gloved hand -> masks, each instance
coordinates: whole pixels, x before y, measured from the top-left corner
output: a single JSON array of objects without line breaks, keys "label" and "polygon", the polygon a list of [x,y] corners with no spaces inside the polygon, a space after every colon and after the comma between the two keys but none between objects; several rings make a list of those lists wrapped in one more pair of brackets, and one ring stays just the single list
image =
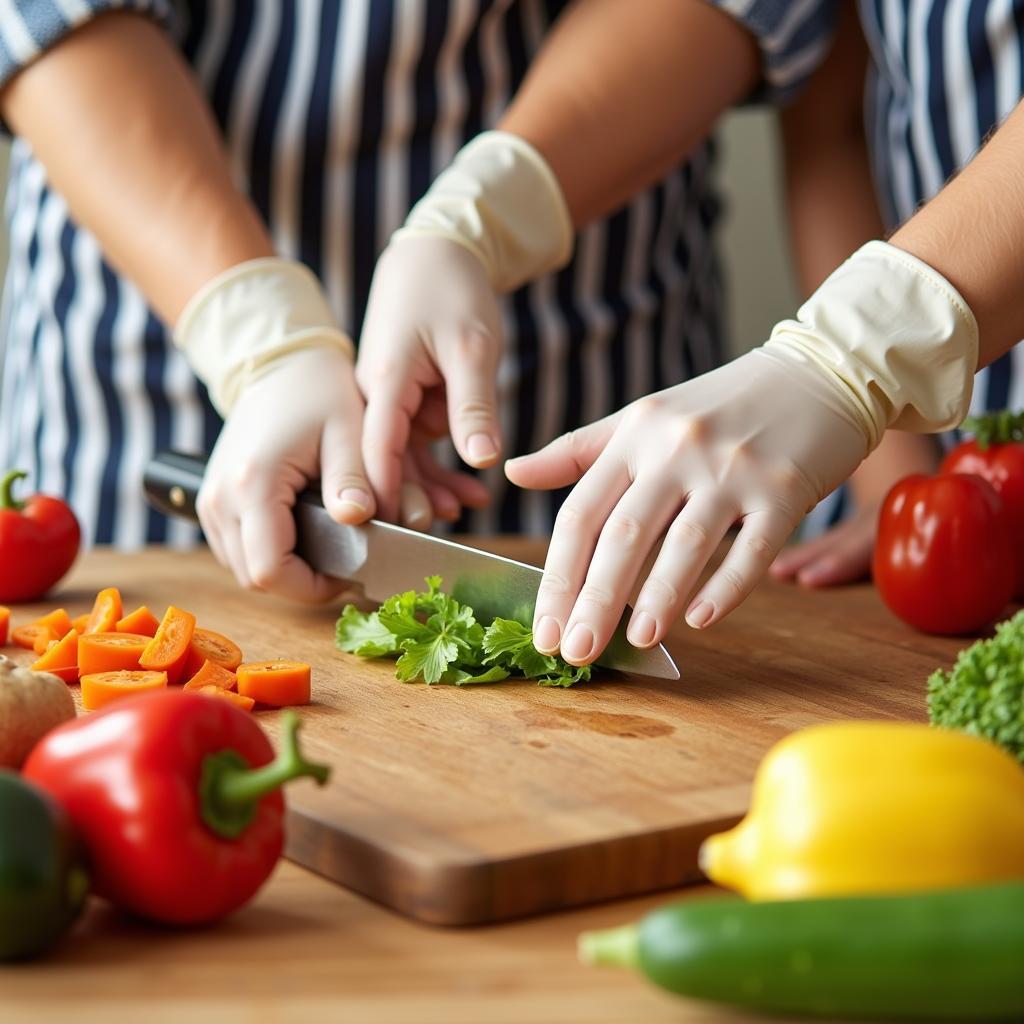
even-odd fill
[{"label": "gloved hand", "polygon": [[[535,610],[534,644],[579,665],[594,660],[606,646],[648,555],[664,534],[663,545],[637,599],[626,636],[638,648],[658,643],[684,609],[689,625],[701,629],[718,621],[745,598],[804,514],[851,473],[891,425],[931,432],[956,424],[966,412],[977,358],[977,330],[970,310],[948,282],[914,257],[883,243],[870,243],[839,268],[799,311],[798,320],[780,323],[767,344],[707,375],[634,403],[622,412],[555,441],[541,451],[506,464],[508,478],[523,487],[561,487],[579,481],[562,508],[553,533]],[[724,561],[691,601],[697,578],[731,525],[742,527]]]},{"label": "gloved hand", "polygon": [[307,268],[288,260],[266,259],[240,264],[211,281],[187,304],[174,333],[226,422],[211,457],[197,502],[200,521],[217,558],[233,570],[240,583],[300,600],[324,600],[343,590],[344,584],[316,573],[294,554],[295,530],[292,516],[295,494],[319,476],[326,510],[339,522],[358,523],[372,516],[375,506],[362,464],[360,448],[363,402],[355,381],[351,342],[337,327],[319,284]]},{"label": "gloved hand", "polygon": [[[500,317],[496,295],[567,262],[572,249],[572,226],[558,182],[538,153],[516,135],[488,131],[465,146],[413,210],[382,255],[375,271],[360,346],[356,375],[368,403],[362,444],[367,472],[385,517],[395,514],[408,447],[423,419],[437,423],[439,409],[446,409],[448,428],[458,454],[470,465],[481,469],[498,461],[501,449],[496,379],[502,345]],[[480,504],[487,498],[481,484],[456,490],[463,504]]]}]

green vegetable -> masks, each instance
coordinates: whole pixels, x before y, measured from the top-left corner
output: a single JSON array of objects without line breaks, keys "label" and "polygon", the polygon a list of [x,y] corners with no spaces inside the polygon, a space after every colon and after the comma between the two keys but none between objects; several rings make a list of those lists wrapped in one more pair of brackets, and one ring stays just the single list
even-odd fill
[{"label": "green vegetable", "polygon": [[906,1018],[983,1020],[1024,1019],[1024,883],[1015,883],[899,896],[748,903],[736,900],[704,900],[665,907],[648,915],[638,925],[580,936],[580,956],[585,962],[637,968],[658,985],[680,995],[778,1013],[889,1019]]},{"label": "green vegetable", "polygon": [[992,445],[1024,441],[1024,412],[1015,413],[1009,410],[965,419],[961,426],[962,430],[973,435],[980,450],[985,451]]},{"label": "green vegetable", "polygon": [[961,652],[951,672],[937,670],[928,680],[928,707],[932,723],[987,738],[999,744],[1020,760],[1024,762],[1024,612],[1020,612],[1009,621],[999,624],[993,638],[976,642]]},{"label": "green vegetable", "polygon": [[80,913],[89,888],[89,880],[77,836],[66,813],[52,798],[14,772],[0,769],[0,961],[27,958],[41,953],[54,944]]},{"label": "green vegetable", "polygon": [[537,679],[540,685],[567,687],[590,677],[590,666],[573,667],[559,657],[540,654],[533,646],[531,630],[517,621],[497,617],[486,629],[476,619],[472,610],[441,590],[441,577],[428,577],[426,592],[409,591],[389,598],[375,612],[365,613],[347,604],[336,625],[336,646],[364,658],[397,657],[396,677],[404,682],[420,681],[456,685],[492,683],[512,677]]}]

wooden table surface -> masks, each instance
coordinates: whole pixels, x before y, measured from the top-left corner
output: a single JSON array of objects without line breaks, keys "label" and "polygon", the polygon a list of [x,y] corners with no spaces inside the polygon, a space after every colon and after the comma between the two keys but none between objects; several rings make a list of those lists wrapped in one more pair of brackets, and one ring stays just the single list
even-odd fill
[{"label": "wooden table surface", "polygon": [[[96,901],[56,953],[37,963],[0,968],[0,1019],[3,1023],[93,1021],[153,1024],[164,1021],[271,1024],[278,1021],[442,1024],[556,1022],[727,1022],[764,1020],[672,998],[625,972],[584,968],[576,961],[575,944],[579,931],[623,924],[670,899],[702,899],[714,892],[708,885],[533,919],[470,929],[438,929],[410,921],[285,861],[252,904],[218,926],[204,931],[169,931],[130,920]],[[801,651],[810,638],[834,645],[837,631],[846,632],[852,649],[861,637],[880,642],[892,655],[877,667],[880,699],[901,662],[936,666],[951,661],[960,642],[917,636],[884,613],[869,586],[813,594],[770,582],[763,584],[757,603],[735,615],[735,630],[773,599],[807,612],[793,636],[794,650]],[[93,577],[110,562],[109,584],[116,584],[115,559],[101,550],[86,554],[58,598],[76,613],[87,596],[75,577]],[[517,557],[537,556],[539,544],[514,544]]]}]

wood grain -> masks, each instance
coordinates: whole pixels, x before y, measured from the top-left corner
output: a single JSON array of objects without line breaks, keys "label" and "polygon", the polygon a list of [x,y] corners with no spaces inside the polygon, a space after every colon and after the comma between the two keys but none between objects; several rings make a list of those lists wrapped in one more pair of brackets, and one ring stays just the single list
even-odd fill
[{"label": "wood grain", "polygon": [[[292,656],[314,664],[314,704],[304,711],[304,736],[309,753],[333,765],[333,780],[322,790],[303,782],[291,788],[288,855],[293,860],[419,920],[447,925],[495,921],[672,887],[697,877],[696,852],[704,836],[727,826],[744,812],[755,767],[770,744],[801,725],[842,717],[924,719],[924,683],[931,670],[952,660],[961,642],[918,636],[888,615],[869,586],[817,593],[766,582],[738,613],[705,634],[680,627],[668,643],[683,675],[679,683],[605,676],[565,692],[523,683],[461,689],[398,683],[388,663],[365,663],[332,648],[335,608],[301,608],[240,590],[207,554],[155,550],[132,556],[109,554],[84,559],[58,600],[76,615],[99,586],[119,585],[129,608],[142,602],[159,611],[170,601],[194,610],[201,624],[232,636],[252,659]],[[538,542],[508,541],[492,545],[503,553],[531,561],[542,552]],[[273,731],[277,715],[268,711],[260,720]]]}]

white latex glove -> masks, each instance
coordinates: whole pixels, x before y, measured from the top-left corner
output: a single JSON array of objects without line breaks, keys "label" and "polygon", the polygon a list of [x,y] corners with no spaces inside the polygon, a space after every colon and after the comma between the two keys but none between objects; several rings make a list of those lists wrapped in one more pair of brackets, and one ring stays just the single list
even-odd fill
[{"label": "white latex glove", "polygon": [[296,536],[292,511],[296,494],[319,477],[325,509],[339,522],[358,523],[374,514],[372,492],[363,470],[360,449],[363,402],[355,381],[351,341],[337,328],[322,288],[308,269],[293,261],[263,258],[242,264],[213,279],[187,304],[174,334],[226,421],[210,459],[197,502],[199,518],[214,553],[245,586],[268,590],[298,600],[323,600],[343,590],[344,584],[316,573],[293,553]]},{"label": "white latex glove", "polygon": [[[520,486],[553,488],[579,481],[562,508],[553,533],[535,610],[534,639],[538,648],[579,665],[594,660],[607,644],[635,583],[643,582],[626,635],[636,647],[657,644],[682,612],[695,629],[716,623],[745,598],[804,514],[852,472],[892,423],[908,429],[939,430],[959,421],[967,410],[977,355],[977,329],[968,307],[947,281],[913,257],[882,243],[870,243],[837,270],[799,311],[798,320],[780,323],[768,344],[707,375],[634,403],[622,412],[555,441],[537,453],[507,463],[507,476]],[[691,600],[700,573],[732,524],[742,526],[722,564]],[[664,534],[664,542],[646,582],[638,580],[642,565]]]},{"label": "white latex glove", "polygon": [[[496,295],[567,262],[572,248],[572,225],[558,183],[538,153],[517,136],[488,131],[466,146],[413,210],[377,263],[360,345],[357,376],[367,402],[363,446],[366,469],[385,517],[395,515],[409,447],[424,435],[418,427],[428,420],[432,426],[426,433],[439,433],[438,409],[447,409],[447,426],[458,454],[470,465],[481,469],[497,462],[501,449],[496,377],[501,354],[501,325]],[[459,483],[448,479],[448,487],[464,505],[485,504],[487,491],[470,477]]]}]

